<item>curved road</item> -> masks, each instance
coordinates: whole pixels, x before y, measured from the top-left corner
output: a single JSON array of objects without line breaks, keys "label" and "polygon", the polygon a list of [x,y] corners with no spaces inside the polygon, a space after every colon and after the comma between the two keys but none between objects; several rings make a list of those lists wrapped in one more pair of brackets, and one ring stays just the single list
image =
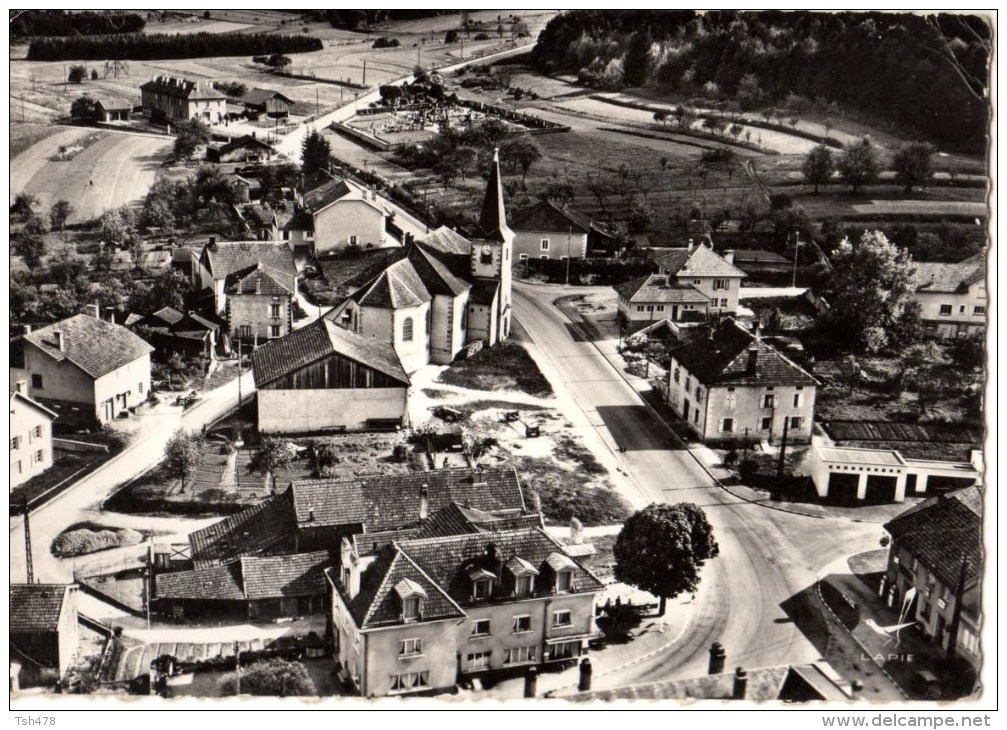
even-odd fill
[{"label": "curved road", "polygon": [[[619,487],[634,506],[642,501],[692,502],[704,508],[715,530],[722,554],[705,568],[694,623],[674,646],[648,659],[599,679],[596,688],[704,674],[707,668],[707,651],[711,641],[720,641],[728,652],[728,667],[743,665],[751,668],[815,661],[822,654],[794,623],[808,617],[802,593],[812,586],[819,570],[836,558],[876,547],[881,533],[879,526],[842,519],[816,519],[742,501],[720,487],[674,439],[663,421],[642,402],[638,394],[582,332],[552,302],[572,290],[561,286],[514,284],[514,313],[531,352],[559,393],[567,393],[613,453],[631,485]],[[618,445],[627,449],[622,454],[611,448]]]}]

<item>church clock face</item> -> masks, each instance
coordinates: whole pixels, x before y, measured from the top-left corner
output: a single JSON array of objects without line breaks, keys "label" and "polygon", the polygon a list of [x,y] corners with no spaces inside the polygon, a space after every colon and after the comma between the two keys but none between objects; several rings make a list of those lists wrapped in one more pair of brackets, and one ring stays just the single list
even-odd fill
[{"label": "church clock face", "polygon": [[485,244],[482,248],[482,255],[485,256],[489,256],[492,254],[492,250],[490,246]]}]

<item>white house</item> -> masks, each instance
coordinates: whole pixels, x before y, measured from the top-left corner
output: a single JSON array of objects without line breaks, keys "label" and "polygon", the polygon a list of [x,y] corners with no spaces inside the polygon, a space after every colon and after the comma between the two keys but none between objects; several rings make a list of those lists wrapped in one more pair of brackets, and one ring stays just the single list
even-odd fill
[{"label": "white house", "polygon": [[55,412],[38,403],[27,396],[27,382],[22,380],[17,382],[9,397],[10,425],[9,441],[10,451],[10,490],[53,466],[52,423],[58,416]]},{"label": "white house", "polygon": [[987,299],[985,282],[986,272],[985,253],[979,253],[957,264],[937,263],[920,263],[916,265],[916,296],[921,305],[921,319],[929,332],[938,337],[950,337],[973,334],[984,331],[986,324]]}]

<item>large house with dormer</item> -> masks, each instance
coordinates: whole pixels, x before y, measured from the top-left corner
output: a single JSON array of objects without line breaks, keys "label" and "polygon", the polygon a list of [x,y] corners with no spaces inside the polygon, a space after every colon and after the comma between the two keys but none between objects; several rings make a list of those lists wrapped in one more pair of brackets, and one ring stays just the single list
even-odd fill
[{"label": "large house with dormer", "polygon": [[437,534],[443,527],[406,539],[388,540],[376,550],[361,552],[349,538],[342,541],[338,563],[325,572],[330,586],[335,657],[343,677],[363,696],[432,694],[452,689],[461,678],[476,677],[497,670],[519,669],[578,659],[598,633],[595,623],[595,597],[604,584],[539,526],[512,528],[484,519],[467,522],[465,511],[456,510],[451,522],[459,521],[458,534]]},{"label": "large house with dormer", "polygon": [[214,88],[210,82],[199,80],[193,81],[167,75],[161,75],[140,85],[142,107],[145,114],[149,115],[152,121],[183,121],[195,119],[214,124],[221,122],[226,115],[226,96]]},{"label": "large house with dormer", "polygon": [[778,443],[785,433],[789,443],[808,443],[811,438],[818,381],[807,371],[761,338],[758,332],[751,332],[728,316],[709,332],[709,336],[699,337],[672,350],[669,368],[667,402],[699,438],[709,442],[732,442],[747,438],[754,442],[763,440]]},{"label": "large house with dormer", "polygon": [[448,364],[469,344],[476,340],[492,346],[509,337],[511,322],[511,274],[513,233],[507,225],[498,156],[495,156],[478,225],[470,238],[444,228],[436,231],[422,243],[412,243],[390,255],[376,270],[366,271],[354,285],[354,289],[347,299],[332,309],[325,317],[360,335],[377,338],[393,345],[408,373],[430,363]]},{"label": "large house with dormer", "polygon": [[915,278],[916,286],[915,295],[921,306],[921,318],[928,333],[941,338],[971,335],[985,330],[987,309],[985,252],[981,252],[957,264],[939,263],[917,263]]},{"label": "large house with dormer", "polygon": [[709,315],[724,315],[737,313],[741,283],[746,274],[733,265],[733,252],[721,256],[702,243],[695,245],[690,241],[688,247],[675,249],[655,260],[659,268],[658,272],[615,286],[618,297],[618,316],[622,327],[634,330],[664,319],[674,321],[702,321]]},{"label": "large house with dormer", "polygon": [[294,213],[279,224],[276,233],[292,250],[303,250],[308,253],[322,255],[355,247],[367,248],[382,247],[394,242],[385,230],[390,215],[374,191],[363,187],[347,179],[339,179],[321,172],[305,182],[306,190],[299,195]]}]

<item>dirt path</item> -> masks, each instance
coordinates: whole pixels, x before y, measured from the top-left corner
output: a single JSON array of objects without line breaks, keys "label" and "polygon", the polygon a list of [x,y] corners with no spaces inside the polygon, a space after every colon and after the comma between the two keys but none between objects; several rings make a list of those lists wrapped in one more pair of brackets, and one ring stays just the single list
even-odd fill
[{"label": "dirt path", "polygon": [[[56,200],[70,200],[74,208],[68,223],[83,222],[100,216],[104,211],[141,199],[146,193],[171,146],[171,140],[144,136],[111,134],[86,149],[68,162],[49,162],[48,158],[62,143],[63,135],[57,135],[34,145],[16,159],[12,172],[12,194],[22,190],[37,195],[42,210],[47,210]],[[93,130],[82,129],[73,132],[87,134]],[[20,190],[13,187],[16,177],[20,183]]]},{"label": "dirt path", "polygon": [[49,161],[49,158],[58,152],[60,146],[68,146],[76,140],[94,131],[89,129],[69,127],[58,133],[37,142],[11,160],[10,171],[10,197],[12,202],[14,196],[23,191],[28,184]]}]

